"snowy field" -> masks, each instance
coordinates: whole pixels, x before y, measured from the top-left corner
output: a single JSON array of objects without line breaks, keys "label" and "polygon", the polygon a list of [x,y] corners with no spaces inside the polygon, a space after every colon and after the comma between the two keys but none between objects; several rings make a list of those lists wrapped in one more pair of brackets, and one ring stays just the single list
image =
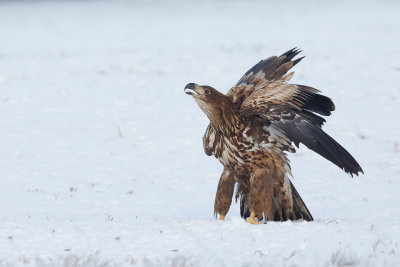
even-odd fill
[{"label": "snowy field", "polygon": [[[328,266],[400,266],[400,1],[316,2],[208,1],[177,2],[155,1],[0,1],[0,8],[0,266]],[[324,129],[352,153],[364,169],[365,175],[352,178],[326,160],[303,147],[291,159],[295,185],[314,217],[314,222],[284,222],[253,226],[240,219],[238,204],[233,204],[225,222],[213,218],[214,197],[222,166],[217,160],[204,154],[201,139],[208,122],[206,116],[182,90],[188,82],[211,85],[225,93],[253,65],[261,59],[282,53],[296,46],[300,47],[306,57],[295,69],[294,82],[315,87],[334,100],[336,109]]]}]

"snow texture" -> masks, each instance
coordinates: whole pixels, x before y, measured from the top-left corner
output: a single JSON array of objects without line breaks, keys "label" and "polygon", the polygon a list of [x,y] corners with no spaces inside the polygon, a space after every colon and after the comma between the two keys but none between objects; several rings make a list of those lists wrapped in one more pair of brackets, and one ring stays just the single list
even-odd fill
[{"label": "snow texture", "polygon": [[[305,1],[184,1],[1,1],[0,6],[0,178],[0,265],[13,266],[345,266],[400,266],[400,1]],[[306,57],[295,69],[294,82],[315,87],[334,100],[337,108],[323,128],[353,154],[366,173],[353,179],[331,163],[303,147],[295,154],[290,155],[295,185],[314,217],[314,222],[276,222],[255,226],[246,223],[240,218],[238,204],[233,204],[224,222],[213,218],[214,196],[222,167],[217,159],[204,155],[201,138],[209,121],[183,89],[188,82],[210,85],[225,93],[253,65],[263,58],[280,54],[296,46],[300,47]]]}]

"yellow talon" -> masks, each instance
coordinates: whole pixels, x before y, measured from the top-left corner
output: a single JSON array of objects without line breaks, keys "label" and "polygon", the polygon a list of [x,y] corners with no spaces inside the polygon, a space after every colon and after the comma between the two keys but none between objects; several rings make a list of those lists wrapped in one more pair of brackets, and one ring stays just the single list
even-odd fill
[{"label": "yellow talon", "polygon": [[253,212],[252,211],[250,217],[245,221],[251,224],[256,225],[261,224],[257,222],[255,218],[255,213]]},{"label": "yellow talon", "polygon": [[218,219],[223,220],[225,219],[225,216],[224,215],[220,215],[220,218]]}]

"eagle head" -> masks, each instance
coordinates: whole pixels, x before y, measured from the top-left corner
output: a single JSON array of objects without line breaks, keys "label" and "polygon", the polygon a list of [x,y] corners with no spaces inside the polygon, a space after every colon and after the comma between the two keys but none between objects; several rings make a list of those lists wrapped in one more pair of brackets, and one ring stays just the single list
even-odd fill
[{"label": "eagle head", "polygon": [[187,94],[192,96],[198,105],[208,117],[212,123],[222,120],[221,115],[224,111],[232,108],[231,106],[232,104],[228,97],[215,89],[209,86],[203,85],[201,86],[194,83],[190,83],[185,86],[184,91]]},{"label": "eagle head", "polygon": [[201,86],[197,84],[193,83],[190,83],[185,86],[184,91],[187,94],[192,96],[203,111],[208,115],[214,109],[218,107],[216,106],[223,104],[224,100],[228,98],[227,97],[213,88],[209,86],[203,85]]},{"label": "eagle head", "polygon": [[193,96],[197,103],[202,102],[206,102],[210,104],[216,103],[219,104],[228,100],[227,96],[221,93],[215,89],[209,86],[205,85],[200,86],[194,83],[190,83],[185,86],[184,91],[187,94]]},{"label": "eagle head", "polygon": [[195,99],[197,98],[207,100],[205,99],[211,98],[211,97],[217,90],[209,86],[200,86],[194,83],[190,83],[186,85],[184,91],[187,94],[192,95]]}]

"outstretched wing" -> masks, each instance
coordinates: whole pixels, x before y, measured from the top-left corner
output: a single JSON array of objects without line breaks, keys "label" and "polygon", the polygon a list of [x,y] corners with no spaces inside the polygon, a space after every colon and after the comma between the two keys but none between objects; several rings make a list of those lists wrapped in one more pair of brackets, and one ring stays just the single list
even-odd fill
[{"label": "outstretched wing", "polygon": [[289,70],[304,58],[304,57],[299,58],[293,61],[291,60],[302,51],[294,48],[279,56],[273,56],[261,61],[246,72],[233,88],[231,88],[227,95],[233,103],[240,106],[247,97],[254,92],[255,88],[263,87],[266,81],[289,80],[293,74],[285,75]]},{"label": "outstretched wing", "polygon": [[312,150],[316,152],[332,162],[352,175],[363,171],[356,161],[345,149],[326,133],[322,131],[321,126],[326,120],[314,113],[326,116],[329,116],[335,107],[331,99],[319,94],[318,90],[308,86],[292,84],[287,83],[293,75],[293,72],[286,74],[290,69],[299,62],[302,58],[292,60],[300,51],[296,49],[292,49],[278,57],[272,57],[261,61],[247,72],[239,81],[237,85],[230,90],[227,94],[235,105],[239,108],[242,113],[248,116],[254,116],[263,118],[269,121],[275,126],[283,131],[287,136],[298,147],[300,142]]}]

